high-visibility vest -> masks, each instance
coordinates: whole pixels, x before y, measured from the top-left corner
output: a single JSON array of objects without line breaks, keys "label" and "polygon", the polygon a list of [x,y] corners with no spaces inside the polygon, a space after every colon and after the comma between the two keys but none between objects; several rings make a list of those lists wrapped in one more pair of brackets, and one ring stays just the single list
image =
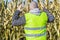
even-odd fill
[{"label": "high-visibility vest", "polygon": [[48,19],[47,14],[45,12],[41,12],[40,15],[37,16],[37,15],[31,13],[27,13],[25,14],[26,22],[26,23],[24,27],[25,34],[26,40],[47,40],[46,37],[46,26]]}]

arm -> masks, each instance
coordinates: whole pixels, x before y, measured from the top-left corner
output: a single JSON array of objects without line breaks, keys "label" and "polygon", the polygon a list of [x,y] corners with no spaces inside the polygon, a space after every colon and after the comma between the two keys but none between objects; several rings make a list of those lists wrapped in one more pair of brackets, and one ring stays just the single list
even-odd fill
[{"label": "arm", "polygon": [[54,21],[54,17],[48,10],[44,8],[44,10],[47,14],[48,18],[48,22],[53,22]]},{"label": "arm", "polygon": [[26,20],[25,22],[25,16],[23,16],[19,17],[19,14],[22,13],[18,10],[16,10],[12,18],[12,26],[17,26],[25,24]]},{"label": "arm", "polygon": [[54,21],[54,17],[51,13],[47,13],[48,18],[48,22],[53,22]]}]

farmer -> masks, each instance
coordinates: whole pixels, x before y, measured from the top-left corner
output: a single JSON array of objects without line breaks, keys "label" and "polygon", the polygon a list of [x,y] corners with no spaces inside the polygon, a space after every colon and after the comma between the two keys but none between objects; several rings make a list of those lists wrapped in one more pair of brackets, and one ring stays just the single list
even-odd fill
[{"label": "farmer", "polygon": [[52,22],[54,19],[54,17],[47,9],[43,8],[44,10],[42,13],[40,9],[39,11],[38,4],[34,1],[33,0],[30,4],[29,9],[30,7],[30,11],[29,12],[24,14],[25,15],[20,17],[19,15],[21,12],[21,5],[18,7],[14,14],[12,20],[13,18],[12,25],[13,26],[17,26],[24,25],[24,28],[26,40],[47,40],[46,37],[46,26],[47,22]]}]

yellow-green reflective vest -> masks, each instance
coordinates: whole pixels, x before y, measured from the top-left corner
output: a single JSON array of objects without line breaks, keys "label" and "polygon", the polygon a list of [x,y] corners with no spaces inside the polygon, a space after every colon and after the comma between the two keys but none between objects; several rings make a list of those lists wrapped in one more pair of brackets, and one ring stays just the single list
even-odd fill
[{"label": "yellow-green reflective vest", "polygon": [[41,12],[39,16],[36,15],[31,13],[27,13],[25,14],[26,22],[24,29],[26,38],[26,40],[47,40],[46,37],[46,26],[48,18],[46,13],[45,12]]}]

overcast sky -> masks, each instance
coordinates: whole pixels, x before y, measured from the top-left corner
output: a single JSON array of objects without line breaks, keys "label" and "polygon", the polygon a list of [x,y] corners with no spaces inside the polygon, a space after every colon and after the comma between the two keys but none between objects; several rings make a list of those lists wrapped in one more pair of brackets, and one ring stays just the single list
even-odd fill
[{"label": "overcast sky", "polygon": [[[8,0],[8,2],[11,2],[13,0]],[[5,0],[4,0],[5,2],[7,1]]]}]

